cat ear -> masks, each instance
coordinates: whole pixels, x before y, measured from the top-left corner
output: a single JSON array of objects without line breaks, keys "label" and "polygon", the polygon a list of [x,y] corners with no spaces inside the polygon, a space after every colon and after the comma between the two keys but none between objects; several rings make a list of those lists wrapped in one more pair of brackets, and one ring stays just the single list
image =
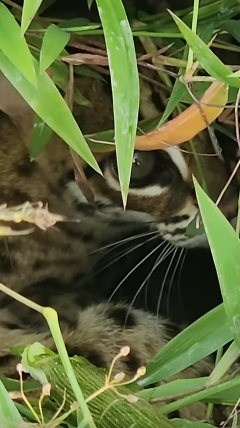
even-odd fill
[{"label": "cat ear", "polygon": [[2,72],[0,70],[0,110],[9,116],[11,119],[17,126],[26,131],[31,129],[33,125],[34,116],[34,112],[24,99]]}]

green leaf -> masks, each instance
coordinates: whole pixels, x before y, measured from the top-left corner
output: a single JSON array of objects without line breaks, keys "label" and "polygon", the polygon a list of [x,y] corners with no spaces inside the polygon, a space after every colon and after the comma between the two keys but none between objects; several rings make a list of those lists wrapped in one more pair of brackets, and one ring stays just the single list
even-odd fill
[{"label": "green leaf", "polygon": [[148,401],[158,398],[158,399],[170,397],[174,395],[180,395],[190,393],[199,388],[204,388],[207,379],[206,377],[202,378],[184,379],[179,379],[168,382],[160,386],[142,390],[136,393],[138,396]]},{"label": "green leaf", "polygon": [[74,72],[79,75],[92,77],[100,80],[105,81],[102,75],[96,71],[92,69],[87,66],[81,65],[82,66],[77,65],[79,66],[74,66]]},{"label": "green leaf", "polygon": [[[56,61],[51,64],[51,71],[52,75],[51,78],[55,85],[62,89],[64,91],[65,91],[69,81],[69,70],[67,64],[64,63],[59,61]],[[83,105],[88,106],[92,104],[79,92],[78,87],[74,87],[74,102]],[[38,61],[40,57],[40,52],[33,50],[33,55]],[[76,70],[74,67],[74,71],[76,74]]]},{"label": "green leaf", "polygon": [[[160,386],[135,392],[141,398],[148,401],[158,399],[165,402],[169,400],[173,401],[173,397],[175,396],[175,398],[185,396],[180,399],[182,404],[185,397],[189,401],[188,396],[191,396],[191,401],[196,403],[200,399],[208,403],[209,402],[219,404],[223,404],[235,405],[239,398],[240,392],[240,377],[239,375],[231,379],[211,386],[207,383],[207,378],[178,379],[164,384]],[[199,398],[199,393],[201,394]]]},{"label": "green leaf", "polygon": [[[89,146],[93,151],[100,152],[105,152],[109,150],[109,143],[111,146],[115,146],[114,139],[114,131],[112,130],[107,130],[109,131],[105,131],[93,134],[86,136],[86,142],[87,140]],[[158,117],[151,119],[147,119],[139,122],[138,125],[137,135],[141,135],[144,133],[150,132],[155,129],[156,129],[157,125],[159,122],[159,117]],[[95,141],[99,141],[100,142],[95,142]]]},{"label": "green leaf", "polygon": [[240,76],[240,70],[237,71],[233,73],[231,73],[230,72],[229,77],[234,77],[239,78]]},{"label": "green leaf", "polygon": [[[161,127],[168,118],[172,113],[175,108],[177,107],[181,100],[185,92],[187,92],[187,89],[179,79],[177,79],[175,83],[169,99],[165,110],[159,123],[158,127]],[[182,58],[183,60],[187,60],[188,52],[188,48],[186,45]],[[183,75],[185,73],[185,69],[180,67],[179,71],[179,75]],[[194,101],[191,101],[191,105],[192,103]]]},{"label": "green leaf", "polygon": [[87,0],[89,10],[91,8],[93,1],[94,0]]},{"label": "green leaf", "polygon": [[219,25],[219,27],[220,29],[225,31],[229,33],[240,43],[240,24],[238,21],[234,20],[227,20]]},{"label": "green leaf", "polygon": [[209,312],[185,329],[165,345],[164,347],[148,365],[146,375],[138,381],[139,385],[144,387],[167,378],[179,372],[207,356],[214,352],[233,339],[233,335],[228,323],[223,305],[219,305],[218,307]]},{"label": "green leaf", "polygon": [[[194,94],[195,98],[199,99],[204,93],[210,87],[211,83],[205,82],[197,82],[199,83],[194,83],[192,90],[193,94]],[[233,87],[230,87],[228,93],[228,103],[235,103],[238,91],[238,89]],[[193,99],[191,95],[189,93],[185,87],[185,90],[180,101],[187,104],[191,104],[193,103]]]},{"label": "green leaf", "polygon": [[239,357],[239,351],[237,347],[235,342],[233,341],[218,363],[215,367],[210,376],[208,380],[207,384],[210,385],[218,383],[229,371],[229,370],[235,362]]},{"label": "green leaf", "polygon": [[[182,100],[184,96],[189,96],[190,100],[190,104],[193,104],[193,100],[190,96],[186,88],[178,78],[175,83],[168,102],[167,106],[165,110],[158,126],[159,127],[163,125],[163,124],[168,118],[172,113],[173,111],[178,105]],[[212,25],[207,26],[209,27],[205,27],[205,31],[203,35],[205,41],[207,42],[211,39],[212,31]],[[183,53],[182,60],[187,60],[189,48],[186,46]],[[179,72],[177,73],[180,75],[184,75],[185,73],[185,68],[180,68]],[[197,98],[197,96],[195,92],[195,85],[194,88],[194,93]]]},{"label": "green leaf", "polygon": [[201,422],[191,421],[184,419],[177,419],[173,420],[173,422],[176,427],[185,428],[214,428],[214,426],[206,423],[205,422]]},{"label": "green leaf", "polygon": [[10,397],[2,382],[0,380],[0,419],[1,417],[0,422],[4,428],[17,428],[24,424],[24,420],[23,420],[14,403]]},{"label": "green leaf", "polygon": [[103,27],[107,50],[110,70],[114,109],[114,119],[116,150],[119,178],[124,208],[126,205],[131,173],[132,163],[137,125],[139,105],[139,81],[135,49],[131,29],[121,0],[116,0],[112,1],[106,0],[96,0],[100,17]]},{"label": "green leaf", "polygon": [[38,14],[40,15],[53,5],[55,3],[56,3],[57,0],[44,0],[44,2],[43,2],[38,10]]},{"label": "green leaf", "polygon": [[0,49],[12,63],[23,75],[32,85],[37,86],[36,74],[31,54],[27,45],[25,38],[21,36],[21,32],[20,27],[14,17],[8,9],[4,4],[0,2],[0,35],[1,33],[0,42]]},{"label": "green leaf", "polygon": [[[71,147],[94,169],[98,172],[101,173],[100,169],[81,132],[70,110],[49,76],[45,72],[38,75],[37,88],[31,85],[17,69],[13,66],[5,55],[0,50],[0,68],[5,76],[12,84],[42,120]],[[33,63],[37,63],[35,59]]]},{"label": "green leaf", "polygon": [[202,218],[215,264],[219,280],[224,306],[230,327],[234,337],[237,346],[240,351],[240,295],[239,291],[240,277],[239,259],[240,251],[240,242],[238,237],[233,228],[211,199],[207,196],[195,179],[194,180],[194,184]]},{"label": "green leaf", "polygon": [[67,44],[70,38],[70,34],[62,30],[52,23],[47,29],[44,35],[41,52],[40,53],[40,71],[41,73],[49,67],[56,59],[60,55]]},{"label": "green leaf", "polygon": [[169,11],[188,44],[192,49],[197,59],[208,73],[209,75],[222,82],[235,87],[240,88],[240,79],[236,78],[229,77],[230,72],[231,72],[229,68],[225,66],[222,62],[208,47],[183,21],[170,11]]},{"label": "green leaf", "polygon": [[165,405],[160,409],[159,409],[161,413],[166,414],[168,414],[183,407],[187,406],[196,402],[204,400],[204,401],[208,402],[210,396],[214,394],[221,393],[239,386],[240,384],[240,376],[236,376],[235,378],[214,386],[210,387],[198,392],[193,393],[187,396],[176,401]]},{"label": "green leaf", "polygon": [[[87,27],[90,25],[90,21],[88,19],[84,18],[72,18],[74,19],[70,19],[62,21],[58,23],[58,27],[63,29],[76,28]],[[100,26],[101,25],[98,25],[98,29]]]},{"label": "green leaf", "polygon": [[219,391],[212,395],[208,397],[208,402],[211,403],[220,404],[224,403],[226,405],[235,405],[239,399],[240,395],[240,384],[236,386],[232,386],[230,389]]},{"label": "green leaf", "polygon": [[36,116],[34,124],[33,129],[29,151],[30,159],[34,159],[41,153],[48,143],[51,137],[53,132],[51,128],[50,129],[48,125],[38,116]]},{"label": "green leaf", "polygon": [[23,36],[30,24],[38,10],[43,0],[24,0],[22,13],[21,26],[21,36]]},{"label": "green leaf", "polygon": [[186,90],[185,86],[183,84],[180,80],[176,80],[170,97],[166,108],[163,115],[162,116],[160,121],[158,127],[161,127],[168,118],[172,113],[175,108],[177,107],[181,100]]},{"label": "green leaf", "polygon": [[[0,378],[0,383],[1,381],[8,392],[20,391],[21,389],[20,381],[19,380],[1,377]],[[25,392],[29,391],[33,391],[41,389],[40,388],[40,386],[38,382],[32,380],[30,381],[24,381],[24,390]]]}]

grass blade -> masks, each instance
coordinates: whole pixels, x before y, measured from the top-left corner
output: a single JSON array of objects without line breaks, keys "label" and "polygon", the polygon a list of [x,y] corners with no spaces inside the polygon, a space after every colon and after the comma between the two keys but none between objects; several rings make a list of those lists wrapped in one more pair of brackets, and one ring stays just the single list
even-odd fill
[{"label": "grass blade", "polygon": [[6,428],[17,428],[23,424],[24,424],[24,421],[21,416],[14,404],[3,384],[0,379],[0,417],[0,421],[2,425]]},{"label": "grass blade", "polygon": [[200,37],[193,32],[182,20],[170,11],[169,11],[178,27],[188,44],[192,49],[197,59],[202,65],[209,75],[218,80],[228,85],[240,88],[240,79],[232,77],[228,77],[231,72],[229,68],[225,66],[222,62],[208,47],[200,38]]},{"label": "grass blade", "polygon": [[32,139],[29,150],[30,159],[36,159],[39,154],[41,153],[46,146],[50,139],[53,131],[45,123],[39,116],[36,116],[32,132],[31,140]]},{"label": "grass blade", "polygon": [[167,378],[172,375],[177,373],[214,352],[232,340],[233,335],[228,323],[223,305],[219,305],[218,307],[208,313],[192,324],[170,341],[164,347],[148,365],[146,376],[138,381],[139,385],[144,387]]},{"label": "grass blade", "polygon": [[112,1],[106,0],[96,0],[101,20],[103,27],[108,55],[114,106],[114,117],[115,133],[116,149],[119,179],[124,207],[126,206],[127,197],[129,186],[137,125],[139,104],[139,81],[135,50],[131,29],[123,6],[121,0],[116,0]]},{"label": "grass blade", "polygon": [[32,85],[36,86],[37,84],[36,75],[32,57],[24,37],[21,37],[21,31],[20,27],[14,17],[8,9],[4,4],[0,2],[0,30],[1,34],[0,41],[0,48],[6,56],[12,63],[24,76]]},{"label": "grass blade", "polygon": [[238,237],[231,225],[220,211],[205,193],[194,178],[194,184],[203,222],[211,249],[218,276],[226,315],[238,349],[240,350],[240,295],[239,291],[240,277],[239,261],[240,249],[240,242]]},{"label": "grass blade", "polygon": [[[31,85],[24,77],[13,65],[4,54],[0,50],[0,68],[6,77],[23,97],[40,118],[85,160],[94,169],[98,172],[101,173],[100,169],[85,140],[70,110],[49,76],[45,72],[37,76],[38,87],[37,88]],[[38,64],[35,59],[34,63]]]},{"label": "grass blade", "polygon": [[42,46],[40,54],[40,71],[41,73],[47,69],[55,60],[61,53],[67,44],[70,38],[70,34],[62,30],[52,23],[47,29],[44,35]]},{"label": "grass blade", "polygon": [[21,36],[23,36],[30,24],[39,8],[43,0],[24,0],[22,13],[21,26]]}]

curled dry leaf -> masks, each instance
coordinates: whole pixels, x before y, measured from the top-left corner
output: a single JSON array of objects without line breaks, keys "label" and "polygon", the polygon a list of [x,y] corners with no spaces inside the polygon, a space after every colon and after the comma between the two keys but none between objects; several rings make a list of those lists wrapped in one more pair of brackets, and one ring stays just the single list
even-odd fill
[{"label": "curled dry leaf", "polygon": [[178,116],[157,130],[141,136],[136,137],[135,148],[139,150],[152,150],[163,149],[170,145],[178,145],[192,139],[214,121],[223,111],[228,99],[228,86],[220,82],[214,82],[199,100],[200,108],[198,104],[194,103]]},{"label": "curled dry leaf", "polygon": [[87,64],[98,65],[107,66],[108,64],[108,58],[102,55],[90,54],[86,54],[76,53],[78,54],[74,54],[66,56],[61,57],[61,60],[68,63],[72,65],[76,65]]},{"label": "curled dry leaf", "polygon": [[[135,149],[145,151],[164,149],[169,146],[176,145],[186,142],[192,139],[214,121],[223,111],[228,99],[228,86],[220,82],[213,82],[196,104],[196,102],[175,118],[156,130],[136,137],[135,145]],[[104,152],[115,152],[115,145],[108,142],[101,141],[100,143],[96,142],[96,148],[94,151],[95,154],[103,152],[102,148],[98,153],[97,147],[104,143]]]}]

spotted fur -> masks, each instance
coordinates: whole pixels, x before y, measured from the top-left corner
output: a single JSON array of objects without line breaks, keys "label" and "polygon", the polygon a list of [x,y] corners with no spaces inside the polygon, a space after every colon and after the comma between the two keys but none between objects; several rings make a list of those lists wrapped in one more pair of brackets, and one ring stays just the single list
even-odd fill
[{"label": "spotted fur", "polygon": [[[106,275],[100,284],[97,295],[86,293],[85,273],[94,271],[99,249],[105,245],[127,237],[133,237],[141,231],[179,246],[198,246],[206,243],[206,238],[189,238],[185,236],[186,228],[198,211],[191,175],[199,177],[193,155],[189,151],[189,145],[168,148],[146,155],[147,165],[151,172],[145,177],[144,167],[137,184],[132,174],[127,210],[123,211],[114,155],[97,156],[105,177],[98,176],[90,167],[84,166],[89,183],[95,196],[95,202],[93,206],[88,203],[74,180],[72,160],[67,145],[55,136],[37,159],[30,163],[28,152],[32,119],[32,113],[7,80],[1,74],[0,85],[0,107],[2,111],[0,118],[0,201],[13,206],[25,202],[48,202],[50,211],[81,221],[58,224],[44,232],[38,229],[26,236],[12,236],[0,240],[0,260],[1,282],[42,305],[55,307],[59,313],[64,339],[70,355],[82,355],[98,366],[109,367],[111,360],[123,345],[130,345],[131,354],[115,367],[132,375],[138,367],[150,361],[154,356],[174,334],[174,327],[164,319],[121,302],[115,304],[102,300],[101,288],[107,287],[112,278]],[[10,354],[10,347],[22,346],[38,341],[54,349],[54,345],[47,326],[40,316],[1,293],[0,298],[0,374],[11,376],[15,375],[16,358]],[[111,95],[104,82],[80,77],[78,84],[83,94],[91,100],[93,108],[76,108],[75,113],[83,133],[91,133],[111,128],[113,124]],[[224,162],[216,156],[206,157],[202,158],[203,169],[207,172],[207,182],[212,196],[215,200],[228,178]],[[209,375],[212,366],[207,360],[199,363],[177,375],[184,378]],[[199,420],[205,417],[205,404],[199,403],[179,412],[181,417]],[[196,150],[202,153],[214,153],[206,136],[201,136],[196,145]],[[228,202],[235,194],[235,187],[229,190],[224,202]],[[136,155],[137,169],[139,160],[145,153]],[[141,182],[142,172],[145,178]],[[120,262],[118,272],[122,269]]]}]

